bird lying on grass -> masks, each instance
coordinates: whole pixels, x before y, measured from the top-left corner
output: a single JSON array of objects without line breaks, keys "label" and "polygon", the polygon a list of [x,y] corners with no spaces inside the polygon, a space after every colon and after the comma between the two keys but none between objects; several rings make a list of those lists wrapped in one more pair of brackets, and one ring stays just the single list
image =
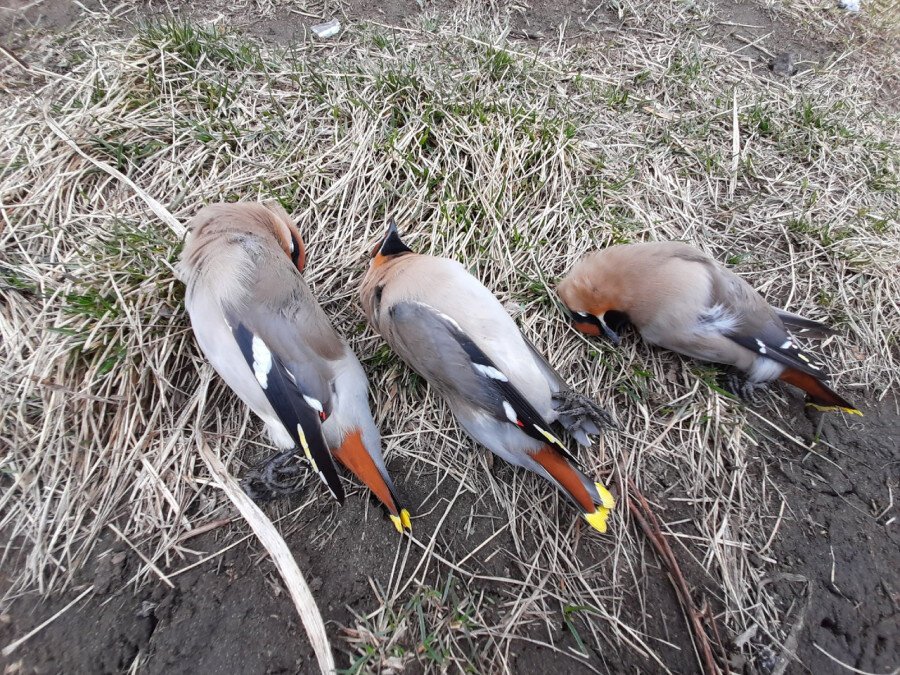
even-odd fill
[{"label": "bird lying on grass", "polygon": [[266,499],[296,491],[296,479],[303,466],[291,460],[302,452],[336,499],[343,503],[344,493],[331,455],[362,480],[385,505],[398,532],[411,527],[408,512],[400,507],[382,457],[380,438],[367,403],[367,378],[356,356],[336,333],[301,275],[305,264],[305,248],[296,227],[282,208],[250,204],[216,204],[202,209],[194,218],[176,271],[187,287],[185,302],[200,349],[232,390],[263,420],[274,444],[283,450],[242,481],[250,497]]},{"label": "bird lying on grass", "polygon": [[605,335],[618,345],[618,337],[609,323],[628,320],[648,342],[698,359],[732,366],[726,378],[728,388],[741,398],[751,397],[755,389],[777,379],[805,390],[809,404],[821,409],[863,414],[826,385],[828,374],[824,364],[801,349],[786,328],[807,330],[821,334],[831,332],[825,325],[772,307],[748,283],[701,252],[678,241],[620,245],[588,254],[580,260],[558,286],[558,293],[576,329],[590,335]]},{"label": "bird lying on grass", "polygon": [[398,355],[442,394],[465,431],[507,462],[524,467],[552,481],[583,513],[589,525],[604,533],[609,510],[614,507],[614,499],[604,486],[588,479],[575,465],[575,459],[550,429],[551,423],[558,420],[580,444],[589,444],[587,434],[599,433],[599,426],[612,426],[612,419],[596,403],[572,391],[521,332],[496,298],[458,263],[449,259],[416,254],[402,242],[393,222],[380,244],[376,246],[360,290],[362,303],[371,326],[380,333]]}]

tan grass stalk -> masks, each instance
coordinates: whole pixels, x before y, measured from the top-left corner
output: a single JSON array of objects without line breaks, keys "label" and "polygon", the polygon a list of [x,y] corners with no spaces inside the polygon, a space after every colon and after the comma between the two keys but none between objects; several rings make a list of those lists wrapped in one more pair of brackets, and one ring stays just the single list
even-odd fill
[{"label": "tan grass stalk", "polygon": [[324,623],[311,591],[301,571],[283,538],[271,521],[240,487],[237,481],[229,475],[224,465],[205,442],[201,441],[196,448],[218,485],[222,489],[250,526],[274,562],[291,596],[317,658],[321,672],[327,675],[337,672]]}]

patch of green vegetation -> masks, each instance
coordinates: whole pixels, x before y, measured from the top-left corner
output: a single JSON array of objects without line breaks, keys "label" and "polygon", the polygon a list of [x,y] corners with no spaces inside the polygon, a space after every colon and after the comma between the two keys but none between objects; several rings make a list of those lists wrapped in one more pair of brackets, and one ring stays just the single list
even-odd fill
[{"label": "patch of green vegetation", "polygon": [[102,233],[90,243],[88,250],[100,260],[107,272],[115,274],[118,280],[125,282],[129,287],[160,275],[169,276],[168,268],[160,268],[163,261],[172,267],[176,264],[179,246],[168,238],[168,231],[155,222],[141,225],[127,221],[115,221],[109,230]]},{"label": "patch of green vegetation", "polygon": [[702,172],[706,174],[716,174],[721,172],[723,165],[727,166],[727,159],[725,162],[720,154],[709,148],[704,147],[697,150],[696,155],[700,161]]},{"label": "patch of green vegetation", "polygon": [[[513,290],[511,294],[514,299],[523,304],[542,306],[552,311],[556,306],[555,296],[550,292],[542,279],[533,277],[523,270],[519,269],[517,272],[518,281],[512,282]],[[543,243],[539,243],[536,248],[540,249]]]},{"label": "patch of green vegetation", "polygon": [[68,369],[78,372],[87,372],[93,374],[96,379],[100,380],[113,373],[126,362],[128,347],[117,340],[106,343],[94,343],[89,349],[83,346],[87,336],[83,334],[76,333],[73,337],[75,346],[69,353],[68,362]]},{"label": "patch of green vegetation", "polygon": [[[485,597],[462,587],[451,571],[441,588],[419,587],[399,609],[385,607],[388,614],[385,629],[379,630],[368,621],[364,622],[365,633],[375,638],[377,644],[362,644],[356,647],[358,652],[362,652],[344,673],[351,675],[378,670],[383,659],[394,657],[416,661],[427,670],[434,669],[445,670],[451,666],[454,672],[481,672],[477,640],[472,634],[480,625],[477,617]],[[392,636],[396,639],[391,647],[384,646]]]},{"label": "patch of green vegetation", "polygon": [[805,235],[814,239],[820,243],[826,248],[853,235],[851,228],[838,226],[832,223],[827,223],[820,226],[813,224],[811,220],[806,217],[789,218],[786,224],[788,230],[796,234]]},{"label": "patch of green vegetation", "polygon": [[635,376],[639,378],[650,379],[654,379],[654,375],[652,371],[642,369],[636,366],[632,366],[632,370]]},{"label": "patch of green vegetation", "polygon": [[667,72],[667,76],[672,79],[688,85],[701,80],[701,76],[706,75],[711,68],[711,64],[705,60],[699,50],[692,51],[683,51],[677,54],[673,60]]},{"label": "patch of green vegetation", "polygon": [[864,161],[867,168],[867,186],[871,191],[879,192],[900,193],[900,152],[900,147],[885,141],[867,141],[861,150],[864,154]]},{"label": "patch of green vegetation", "polygon": [[623,111],[629,108],[629,102],[630,92],[629,88],[621,85],[614,85],[608,87],[605,92],[605,98],[607,105],[615,110]]},{"label": "patch of green vegetation", "polygon": [[487,46],[481,56],[480,63],[485,69],[490,79],[496,82],[502,80],[507,77],[513,78],[518,75],[515,60],[507,51],[490,46]]},{"label": "patch of green vegetation", "polygon": [[118,317],[122,311],[113,295],[101,293],[92,289],[86,289],[81,292],[65,294],[65,304],[62,309],[66,314],[86,316],[98,320],[106,320]]},{"label": "patch of green vegetation", "polygon": [[138,27],[138,40],[141,45],[152,51],[164,50],[175,54],[189,69],[196,69],[203,61],[233,69],[251,68],[257,70],[264,70],[266,66],[262,58],[258,46],[248,41],[237,40],[222,28],[218,26],[202,26],[191,23],[187,20],[167,17],[162,19],[145,22]]},{"label": "patch of green vegetation", "polygon": [[112,160],[116,169],[127,174],[133,168],[139,167],[148,159],[149,159],[166,146],[161,140],[153,139],[130,142],[122,139],[124,130],[113,130],[109,137],[105,139],[95,135],[91,137],[90,142],[97,154]]},{"label": "patch of green vegetation", "polygon": [[382,344],[376,352],[362,358],[361,361],[365,366],[375,369],[379,369],[391,367],[397,364],[399,360],[387,344]]},{"label": "patch of green vegetation", "polygon": [[698,377],[709,389],[735,401],[741,401],[736,396],[722,387],[722,383],[723,372],[719,369],[713,366],[705,366],[699,363],[693,362],[691,368],[692,373]]},{"label": "patch of green vegetation", "polygon": [[590,654],[576,626],[576,620],[579,615],[584,614],[599,614],[599,612],[595,607],[584,605],[578,606],[568,605],[563,608],[563,619],[566,629],[572,634],[581,653],[586,659]]},{"label": "patch of green vegetation", "polygon": [[39,288],[37,284],[29,280],[17,270],[15,268],[0,266],[0,287],[12,289],[22,292],[35,294],[39,293]]},{"label": "patch of green vegetation", "polygon": [[630,387],[626,384],[618,384],[615,389],[620,393],[626,396],[633,401],[637,403],[643,403],[643,398],[639,392]]},{"label": "patch of green vegetation", "polygon": [[828,106],[824,106],[809,98],[803,97],[798,101],[798,105],[793,109],[793,119],[799,126],[811,129],[816,129],[846,137],[851,137],[850,131],[836,119],[835,113],[843,108],[843,103],[839,101]]},{"label": "patch of green vegetation", "polygon": [[820,289],[817,294],[815,299],[817,304],[823,307],[831,307],[834,305],[835,295],[824,289]]},{"label": "patch of green vegetation", "polygon": [[739,265],[751,255],[747,252],[736,254],[730,254],[726,256],[725,261],[727,265],[731,266],[735,266]]},{"label": "patch of green vegetation", "polygon": [[393,52],[393,45],[389,37],[383,34],[379,33],[375,33],[372,37],[373,44],[379,49]]},{"label": "patch of green vegetation", "polygon": [[871,213],[869,208],[863,207],[859,209],[857,216],[863,228],[868,230],[877,235],[887,235],[900,224],[900,210],[883,215]]},{"label": "patch of green vegetation", "polygon": [[624,243],[628,241],[634,233],[644,229],[644,224],[635,215],[631,208],[627,205],[615,204],[608,204],[605,213],[605,222],[598,226],[598,234],[609,234],[616,243]]},{"label": "patch of green vegetation", "polygon": [[741,124],[746,128],[756,132],[762,136],[775,136],[778,132],[778,126],[775,119],[775,113],[768,106],[763,103],[756,103],[749,111],[739,116]]}]

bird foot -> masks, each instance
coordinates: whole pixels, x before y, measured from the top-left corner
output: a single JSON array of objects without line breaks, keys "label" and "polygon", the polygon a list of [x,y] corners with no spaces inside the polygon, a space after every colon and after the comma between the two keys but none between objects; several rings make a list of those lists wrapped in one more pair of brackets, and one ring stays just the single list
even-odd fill
[{"label": "bird foot", "polygon": [[601,429],[618,428],[610,413],[594,400],[573,390],[570,389],[554,393],[552,397],[559,421],[568,432],[578,436],[577,431],[589,434],[598,434]]},{"label": "bird foot", "polygon": [[248,496],[255,501],[268,501],[294,494],[301,491],[300,476],[308,470],[307,463],[290,461],[298,456],[295,448],[274,455],[256,467],[246,472],[240,483],[242,488]]},{"label": "bird foot", "polygon": [[756,383],[749,381],[743,373],[735,369],[727,369],[722,373],[721,380],[722,387],[729,393],[733,395],[742,402],[756,406],[760,405],[763,401],[761,394],[768,390],[768,383]]}]

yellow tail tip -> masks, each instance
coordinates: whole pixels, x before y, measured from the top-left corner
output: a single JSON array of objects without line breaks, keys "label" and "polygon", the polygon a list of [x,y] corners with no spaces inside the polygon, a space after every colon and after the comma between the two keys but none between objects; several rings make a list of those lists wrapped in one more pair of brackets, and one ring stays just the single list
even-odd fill
[{"label": "yellow tail tip", "polygon": [[601,506],[595,512],[583,514],[589,525],[601,533],[605,533],[607,530],[607,523],[606,523],[609,513],[609,509]]},{"label": "yellow tail tip", "polygon": [[595,486],[600,496],[602,507],[608,510],[615,507],[615,500],[611,493],[601,483],[597,482]]},{"label": "yellow tail tip", "polygon": [[825,406],[807,401],[807,406],[812,407],[818,410],[827,412],[832,411],[841,411],[849,414],[853,414],[861,416],[864,416],[862,412],[856,409],[837,406]]},{"label": "yellow tail tip", "polygon": [[402,509],[399,515],[390,514],[390,518],[398,532],[402,534],[404,532],[404,528],[411,531],[411,521],[409,513],[406,509]]}]

